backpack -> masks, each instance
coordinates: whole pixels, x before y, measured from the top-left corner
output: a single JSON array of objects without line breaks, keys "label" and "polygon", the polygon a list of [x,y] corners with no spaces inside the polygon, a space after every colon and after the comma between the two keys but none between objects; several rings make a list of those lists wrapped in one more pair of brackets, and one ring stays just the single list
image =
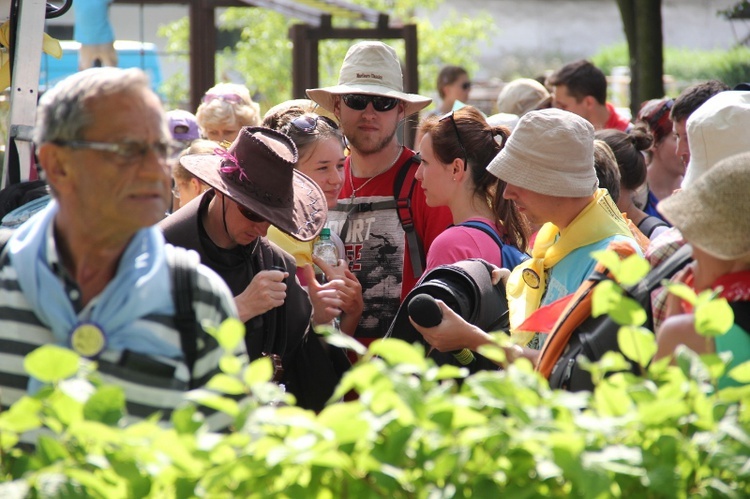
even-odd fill
[{"label": "backpack", "polygon": [[[607,315],[591,317],[591,300],[594,288],[601,282],[613,279],[611,273],[598,263],[595,271],[575,292],[563,311],[541,350],[536,370],[548,378],[550,387],[576,391],[594,389],[590,374],[580,366],[579,358],[581,354],[591,361],[600,360],[607,351],[619,351],[617,336],[620,326]],[[691,260],[692,248],[686,244],[661,264],[649,272],[646,277],[634,286],[624,289],[625,294],[639,303],[647,313],[647,320],[643,327],[653,329],[653,318],[650,301],[651,292],[659,286],[664,279],[668,279],[687,264]],[[630,372],[636,372],[638,367],[631,363]]]},{"label": "backpack", "polygon": [[669,225],[661,219],[655,216],[649,215],[640,222],[637,227],[647,238],[650,238],[654,230],[659,227],[669,227]]},{"label": "backpack", "polygon": [[497,232],[492,226],[485,222],[476,220],[470,220],[458,224],[461,226],[473,228],[481,231],[490,236],[500,248],[501,252],[501,257],[502,267],[512,271],[518,265],[531,257],[514,246],[504,243]]}]

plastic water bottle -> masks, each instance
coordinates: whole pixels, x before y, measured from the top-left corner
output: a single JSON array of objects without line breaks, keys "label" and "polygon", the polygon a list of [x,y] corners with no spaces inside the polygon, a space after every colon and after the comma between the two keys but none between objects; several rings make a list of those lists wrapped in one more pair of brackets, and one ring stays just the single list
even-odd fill
[{"label": "plastic water bottle", "polygon": [[[333,267],[337,265],[339,257],[337,247],[331,239],[330,228],[325,227],[322,230],[319,237],[313,245],[313,255],[324,261],[329,265]],[[325,275],[322,270],[316,265],[314,265],[315,275],[317,280],[321,284],[325,282]]]},{"label": "plastic water bottle", "polygon": [[[329,266],[335,267],[338,263],[339,256],[336,244],[331,240],[330,233],[330,229],[326,227],[322,229],[319,237],[313,245],[313,255],[326,262]],[[315,275],[317,281],[322,284],[326,282],[326,277],[323,271],[316,265],[314,265]],[[335,329],[340,330],[339,319],[338,317],[329,324]]]}]

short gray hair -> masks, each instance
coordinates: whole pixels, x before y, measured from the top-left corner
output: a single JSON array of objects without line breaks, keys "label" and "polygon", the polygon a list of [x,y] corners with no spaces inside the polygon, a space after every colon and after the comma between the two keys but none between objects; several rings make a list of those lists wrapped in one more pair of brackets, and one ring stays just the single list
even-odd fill
[{"label": "short gray hair", "polygon": [[140,87],[150,88],[148,76],[142,70],[135,68],[123,69],[110,67],[88,69],[74,74],[64,79],[42,95],[39,103],[34,134],[34,141],[37,147],[44,143],[59,140],[71,140],[80,139],[82,131],[94,121],[86,102],[92,99],[131,91]]}]

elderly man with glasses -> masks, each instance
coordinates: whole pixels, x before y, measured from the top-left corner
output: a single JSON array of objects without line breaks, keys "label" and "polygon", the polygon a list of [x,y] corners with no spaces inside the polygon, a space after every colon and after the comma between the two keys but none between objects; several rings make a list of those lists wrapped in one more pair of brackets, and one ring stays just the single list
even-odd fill
[{"label": "elderly man with glasses", "polygon": [[[54,200],[11,234],[0,257],[0,353],[0,394],[3,410],[28,391],[38,390],[42,384],[23,371],[23,357],[41,345],[54,344],[73,350],[83,357],[96,360],[103,380],[123,387],[130,416],[145,418],[158,410],[168,420],[172,410],[184,401],[183,392],[202,385],[216,373],[222,353],[216,341],[201,326],[204,322],[215,326],[238,314],[227,286],[216,274],[183,251],[165,244],[162,234],[154,225],[162,219],[170,204],[170,174],[167,160],[172,149],[165,113],[145,74],[139,69],[93,68],[72,75],[44,94],[40,102],[34,139],[41,165]],[[178,286],[172,277],[178,257],[189,261],[191,284]],[[184,327],[177,297],[181,292],[193,295],[187,306],[194,319]],[[214,413],[206,420],[216,428],[229,424]],[[245,356],[244,344],[237,353]]]},{"label": "elderly man with glasses", "polygon": [[414,177],[418,164],[415,153],[401,144],[396,133],[400,122],[424,108],[432,101],[428,97],[403,92],[403,80],[400,62],[393,48],[380,42],[364,41],[352,46],[345,57],[336,86],[308,90],[307,95],[339,120],[350,150],[345,166],[345,178],[337,207],[329,213],[329,226],[343,239],[350,267],[362,285],[364,301],[364,312],[355,336],[365,344],[384,336],[394,318],[401,300],[414,287],[424,267],[424,256],[435,237],[452,223],[451,213],[446,207],[432,208],[427,206],[423,192],[416,184]]}]

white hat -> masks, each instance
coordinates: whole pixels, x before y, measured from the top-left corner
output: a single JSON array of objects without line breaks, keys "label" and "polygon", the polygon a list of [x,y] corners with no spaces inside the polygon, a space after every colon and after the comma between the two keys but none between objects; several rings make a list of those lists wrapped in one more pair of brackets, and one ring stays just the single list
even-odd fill
[{"label": "white hat", "polygon": [[563,197],[584,197],[592,195],[599,185],[594,165],[594,128],[588,121],[571,112],[555,109],[544,109],[529,112],[521,118],[511,134],[505,146],[489,164],[486,170],[507,183],[545,195]]},{"label": "white hat", "polygon": [[403,92],[403,79],[400,62],[394,49],[386,44],[376,41],[362,41],[350,47],[344,59],[340,72],[338,85],[330,87],[306,90],[307,96],[329,112],[334,112],[334,96],[346,94],[361,94],[391,97],[404,101],[406,116],[416,113],[431,103],[431,99],[423,96]]},{"label": "white hat", "polygon": [[721,260],[732,260],[747,257],[750,253],[750,191],[750,153],[746,152],[723,159],[685,188],[673,194],[658,204],[658,210],[678,229],[690,244]]},{"label": "white hat", "polygon": [[690,151],[690,159],[685,176],[682,182],[683,189],[690,185],[722,159],[750,150],[750,91],[724,91],[713,96],[697,109],[687,120],[687,135]]},{"label": "white hat", "polygon": [[530,111],[549,107],[552,98],[549,92],[542,84],[535,80],[527,78],[519,78],[508,83],[503,87],[497,99],[497,107],[499,113],[507,113],[522,116]]}]

